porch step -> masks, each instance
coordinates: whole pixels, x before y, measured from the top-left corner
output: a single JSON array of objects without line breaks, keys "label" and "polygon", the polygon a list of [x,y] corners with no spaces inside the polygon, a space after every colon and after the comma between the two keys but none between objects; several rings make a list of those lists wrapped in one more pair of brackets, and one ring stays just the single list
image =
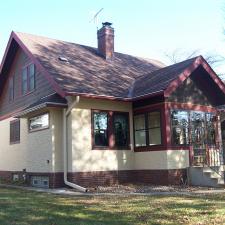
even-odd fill
[{"label": "porch step", "polygon": [[[189,183],[192,185],[198,186],[215,187],[225,187],[224,175],[225,173],[224,171],[225,167],[223,166],[219,166],[221,167],[216,167],[216,171],[211,168],[209,167],[190,167],[188,173],[189,171]],[[219,171],[219,174],[216,172],[217,171]]]}]

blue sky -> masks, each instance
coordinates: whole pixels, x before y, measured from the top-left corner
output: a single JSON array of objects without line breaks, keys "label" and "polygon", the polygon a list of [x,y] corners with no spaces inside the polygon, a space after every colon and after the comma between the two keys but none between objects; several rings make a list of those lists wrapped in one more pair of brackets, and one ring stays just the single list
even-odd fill
[{"label": "blue sky", "polygon": [[[112,1],[100,0],[60,0],[9,0],[1,2],[0,25],[0,58],[2,58],[9,36],[12,30],[41,35],[73,42],[92,46],[96,46],[97,41],[96,36],[96,25],[89,22],[95,12],[97,12],[100,8],[104,8],[99,17],[98,27],[101,27],[101,21],[111,21],[115,30],[115,50],[117,51],[145,57],[158,59],[166,63],[170,63],[165,56],[165,52],[173,52],[176,48],[186,52],[190,52],[197,49],[203,54],[208,53],[225,55],[225,35],[223,35],[223,30],[225,22],[225,2],[221,0],[172,0],[168,1],[164,0],[116,0]],[[225,73],[225,66],[221,66],[218,70]]]}]

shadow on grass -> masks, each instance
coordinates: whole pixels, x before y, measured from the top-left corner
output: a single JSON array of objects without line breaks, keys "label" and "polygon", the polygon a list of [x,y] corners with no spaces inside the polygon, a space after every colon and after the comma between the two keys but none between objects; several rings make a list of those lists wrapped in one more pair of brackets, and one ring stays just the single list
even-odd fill
[{"label": "shadow on grass", "polygon": [[225,221],[225,198],[220,196],[208,197],[203,197],[151,196],[113,196],[109,197],[105,196],[91,197],[64,197],[43,193],[29,192],[11,189],[0,189],[0,224],[9,225],[91,225],[109,225],[120,224],[124,225],[145,224],[199,224],[199,222],[206,224],[212,224],[217,218],[217,224],[222,224],[221,221]]}]

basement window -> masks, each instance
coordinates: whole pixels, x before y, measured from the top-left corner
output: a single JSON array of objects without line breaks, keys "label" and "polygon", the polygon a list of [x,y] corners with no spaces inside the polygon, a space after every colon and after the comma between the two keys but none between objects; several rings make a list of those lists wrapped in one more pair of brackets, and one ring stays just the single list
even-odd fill
[{"label": "basement window", "polygon": [[31,132],[41,130],[48,128],[49,128],[49,113],[44,113],[46,114],[43,114],[33,117],[29,119],[29,131]]}]

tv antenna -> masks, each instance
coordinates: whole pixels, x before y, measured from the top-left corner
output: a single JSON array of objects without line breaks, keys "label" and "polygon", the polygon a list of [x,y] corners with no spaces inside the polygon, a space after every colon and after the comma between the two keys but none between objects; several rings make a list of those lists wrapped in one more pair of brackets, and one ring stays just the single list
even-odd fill
[{"label": "tv antenna", "polygon": [[[98,18],[99,14],[103,11],[103,8],[101,8],[98,12],[94,14],[93,18],[89,21],[90,23],[93,22],[97,27],[98,22]],[[98,30],[98,27],[97,28]]]}]

